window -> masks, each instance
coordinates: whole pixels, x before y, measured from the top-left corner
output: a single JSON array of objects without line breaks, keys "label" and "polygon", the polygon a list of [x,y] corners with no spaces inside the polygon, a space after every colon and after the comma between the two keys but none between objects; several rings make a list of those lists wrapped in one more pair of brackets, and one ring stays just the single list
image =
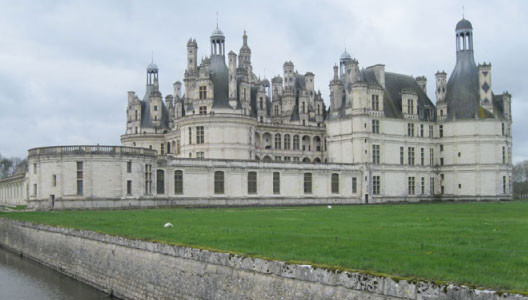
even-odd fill
[{"label": "window", "polygon": [[202,100],[207,98],[207,87],[205,86],[200,86],[199,89],[199,99],[201,99]]},{"label": "window", "polygon": [[289,134],[285,134],[284,137],[284,150],[289,150],[290,148],[290,136]]},{"label": "window", "polygon": [[440,165],[443,166],[444,164],[444,158],[440,158]]},{"label": "window", "polygon": [[424,125],[422,124],[420,124],[420,137],[424,137]]},{"label": "window", "polygon": [[414,101],[412,99],[408,99],[407,104],[407,113],[410,114],[414,114]]},{"label": "window", "polygon": [[174,193],[178,195],[184,194],[183,193],[183,172],[180,170],[175,170],[174,177]]},{"label": "window", "polygon": [[293,150],[299,150],[299,137],[298,135],[294,135],[293,140]]},{"label": "window", "polygon": [[275,106],[275,116],[279,116],[279,107],[277,106]]},{"label": "window", "polygon": [[259,119],[261,124],[262,122],[263,124],[263,118],[261,115]]},{"label": "window", "polygon": [[284,161],[291,161],[291,157],[287,156],[285,156],[284,159]]},{"label": "window", "polygon": [[413,137],[414,135],[414,124],[410,123],[408,125],[408,135],[409,137]]},{"label": "window", "polygon": [[430,148],[430,166],[433,166],[434,164],[434,148]]},{"label": "window", "polygon": [[440,149],[441,152],[445,150],[444,149],[443,144],[441,144],[439,145]]},{"label": "window", "polygon": [[379,195],[380,193],[380,176],[373,176],[373,195]]},{"label": "window", "polygon": [[157,190],[157,194],[164,194],[164,171],[162,170],[157,170],[157,185],[156,183]]},{"label": "window", "polygon": [[334,172],[331,176],[331,192],[334,194],[338,194],[339,192],[339,174],[335,173]]},{"label": "window", "polygon": [[259,106],[260,110],[263,110],[263,97],[260,97],[259,102]]},{"label": "window", "polygon": [[37,174],[37,164],[35,163],[34,162],[33,167],[34,174]]},{"label": "window", "polygon": [[505,164],[506,164],[506,153],[504,145],[502,148],[502,163]]},{"label": "window", "polygon": [[253,172],[248,172],[247,182],[248,194],[256,194],[257,192],[257,173],[252,171]]},{"label": "window", "polygon": [[503,188],[503,193],[506,194],[506,181],[507,183],[506,178],[506,176],[503,176],[503,186],[502,184]]},{"label": "window", "polygon": [[37,197],[37,184],[33,184],[33,197]]},{"label": "window", "polygon": [[404,147],[400,147],[400,164],[403,165],[404,163]]},{"label": "window", "polygon": [[425,178],[423,177],[421,177],[421,194],[424,195],[425,193]]},{"label": "window", "polygon": [[377,111],[379,110],[379,95],[372,95],[372,110]]},{"label": "window", "polygon": [[215,171],[214,176],[214,193],[217,194],[223,194],[224,192],[224,172],[222,171]]},{"label": "window", "polygon": [[131,180],[127,180],[127,195],[132,195],[132,182]]},{"label": "window", "polygon": [[275,133],[275,149],[281,149],[281,135],[277,133],[276,135]]},{"label": "window", "polygon": [[352,193],[355,193],[353,194],[357,193],[357,179],[358,178],[354,177],[352,179]]},{"label": "window", "polygon": [[372,150],[373,164],[379,164],[380,162],[380,146],[378,145],[372,145]]},{"label": "window", "polygon": [[439,125],[439,136],[440,138],[443,137],[443,125]]},{"label": "window", "polygon": [[424,148],[421,148],[421,165],[424,166],[425,155],[425,151]]},{"label": "window", "polygon": [[278,172],[274,172],[273,175],[273,194],[280,194],[280,173]]},{"label": "window", "polygon": [[377,134],[379,134],[379,120],[372,120],[372,133]]},{"label": "window", "polygon": [[302,112],[303,114],[306,113],[305,104],[305,102],[302,102]]},{"label": "window", "polygon": [[189,144],[192,144],[192,127],[187,128],[190,130],[188,130]]},{"label": "window", "polygon": [[429,128],[429,137],[431,138],[435,137],[433,135],[433,125],[430,125]]},{"label": "window", "polygon": [[154,107],[154,111],[157,111],[157,106],[155,105]]},{"label": "window", "polygon": [[83,162],[77,162],[77,195],[83,195]]},{"label": "window", "polygon": [[163,142],[160,146],[161,154],[162,155],[164,155],[164,144]]},{"label": "window", "polygon": [[414,158],[414,147],[408,147],[408,165],[413,166],[415,161]]},{"label": "window", "polygon": [[54,188],[57,184],[57,177],[54,173],[54,175],[52,175],[52,185]]},{"label": "window", "polygon": [[207,113],[207,106],[200,106],[199,109],[199,114],[202,115],[206,115]]},{"label": "window", "polygon": [[132,171],[132,161],[128,161],[127,164],[127,173],[131,173]]},{"label": "window", "polygon": [[150,195],[152,191],[151,189],[152,187],[152,165],[148,164],[146,164],[145,167],[145,193],[146,195]]},{"label": "window", "polygon": [[199,144],[204,144],[204,126],[197,126],[196,129],[196,143]]},{"label": "window", "polygon": [[307,194],[311,194],[312,192],[312,173],[304,173],[304,193]]},{"label": "window", "polygon": [[199,159],[204,159],[205,157],[204,152],[202,151],[198,151],[200,152],[196,152],[196,158]]},{"label": "window", "polygon": [[299,162],[300,160],[300,158],[298,157],[293,157],[293,161],[295,162]]},{"label": "window", "polygon": [[434,177],[431,177],[430,180],[430,195],[434,195]]},{"label": "window", "polygon": [[137,122],[138,118],[138,110],[135,110],[135,119]]},{"label": "window", "polygon": [[505,133],[505,125],[506,124],[502,123],[502,134],[504,137]]},{"label": "window", "polygon": [[441,186],[441,193],[443,196],[445,188],[444,186]]},{"label": "window", "polygon": [[318,103],[317,108],[317,115],[320,115],[320,106]]},{"label": "window", "polygon": [[408,194],[410,195],[414,195],[415,193],[415,177],[408,177]]},{"label": "window", "polygon": [[275,161],[281,161],[282,159],[282,157],[280,156],[275,156]]}]

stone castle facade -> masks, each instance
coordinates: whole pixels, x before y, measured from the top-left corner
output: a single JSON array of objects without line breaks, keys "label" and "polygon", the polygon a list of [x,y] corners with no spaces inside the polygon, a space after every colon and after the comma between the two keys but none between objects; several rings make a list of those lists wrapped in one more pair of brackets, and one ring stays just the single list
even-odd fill
[{"label": "stone castle facade", "polygon": [[[187,63],[183,83],[175,81],[173,95],[162,96],[159,90],[158,67],[152,64],[147,67],[146,94],[140,99],[135,92],[128,92],[126,133],[120,137],[124,147],[79,146],[74,149],[58,147],[32,149],[29,156],[30,166],[26,191],[28,201],[35,207],[49,207],[51,199],[61,200],[64,208],[85,206],[85,200],[98,207],[130,205],[139,206],[191,204],[215,205],[335,203],[370,203],[400,201],[512,199],[512,176],[511,97],[510,93],[495,94],[491,89],[491,63],[476,64],[474,59],[473,28],[468,20],[463,19],[455,25],[456,65],[448,80],[446,72],[436,72],[435,103],[427,95],[427,78],[389,72],[380,64],[364,68],[345,51],[341,56],[330,81],[330,105],[327,110],[320,92],[315,90],[313,73],[299,74],[291,61],[283,64],[283,76],[275,76],[270,82],[255,75],[251,62],[251,51],[245,31],[238,55],[231,51],[225,56],[225,35],[217,27],[210,36],[210,55],[198,62],[198,43],[192,38],[187,42]],[[79,172],[79,162],[83,172],[91,172],[93,180],[83,178],[83,193],[71,182],[68,192],[47,187],[51,181],[40,177],[39,168],[49,177]],[[97,172],[107,172],[100,177]]]}]

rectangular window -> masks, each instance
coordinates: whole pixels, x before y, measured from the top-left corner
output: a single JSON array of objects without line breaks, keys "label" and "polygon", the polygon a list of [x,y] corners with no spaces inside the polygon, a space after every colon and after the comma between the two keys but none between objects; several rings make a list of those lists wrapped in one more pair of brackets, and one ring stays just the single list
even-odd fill
[{"label": "rectangular window", "polygon": [[505,164],[506,164],[506,151],[504,145],[502,148],[502,163]]},{"label": "rectangular window", "polygon": [[291,161],[291,157],[287,156],[285,156],[284,159],[284,161]]},{"label": "rectangular window", "polygon": [[304,193],[307,194],[311,194],[312,192],[312,173],[304,173]]},{"label": "rectangular window", "polygon": [[444,151],[444,149],[443,144],[441,144],[439,145],[440,149],[440,152]]},{"label": "rectangular window", "polygon": [[196,129],[196,143],[199,144],[204,144],[204,126],[197,126]]},{"label": "rectangular window", "polygon": [[215,171],[214,176],[214,190],[215,194],[224,194],[224,172],[222,171]]},{"label": "rectangular window", "polygon": [[414,157],[415,159],[414,152],[414,147],[408,147],[408,165],[413,166],[414,166],[414,161],[415,163]]},{"label": "rectangular window", "polygon": [[52,185],[54,188],[57,184],[57,177],[54,173],[54,175],[52,175]]},{"label": "rectangular window", "polygon": [[165,147],[163,146],[165,146],[163,142],[160,146],[161,154],[162,155],[164,155],[165,150],[164,152]]},{"label": "rectangular window", "polygon": [[33,187],[33,197],[37,197],[37,184],[34,184]]},{"label": "rectangular window", "polygon": [[421,177],[421,194],[424,195],[425,193],[425,178],[423,177]]},{"label": "rectangular window", "polygon": [[503,194],[506,194],[506,186],[507,182],[506,180],[506,176],[503,176]]},{"label": "rectangular window", "polygon": [[400,164],[403,165],[404,163],[404,147],[400,147]]},{"label": "rectangular window", "polygon": [[424,137],[424,125],[422,124],[420,124],[420,137]]},{"label": "rectangular window", "polygon": [[183,172],[180,170],[176,170],[174,174],[174,193],[178,195],[184,194],[183,193]]},{"label": "rectangular window", "polygon": [[331,176],[331,192],[334,194],[338,194],[339,192],[339,174],[335,173],[334,172]]},{"label": "rectangular window", "polygon": [[157,185],[156,183],[157,190],[157,194],[164,194],[164,170],[157,170],[157,174],[156,172],[157,178]]},{"label": "rectangular window", "polygon": [[293,140],[293,150],[299,150],[299,137],[298,135],[294,135]]},{"label": "rectangular window", "polygon": [[204,152],[202,151],[198,151],[200,152],[196,152],[196,158],[199,159],[204,159],[205,157]]},{"label": "rectangular window", "polygon": [[425,149],[423,148],[421,148],[421,165],[424,166],[425,158]]},{"label": "rectangular window", "polygon": [[77,162],[77,195],[83,195],[83,162]]},{"label": "rectangular window", "polygon": [[281,161],[282,159],[282,157],[280,156],[275,156],[275,161]]},{"label": "rectangular window", "polygon": [[273,175],[273,194],[280,194],[280,173],[278,172],[274,172]]},{"label": "rectangular window", "polygon": [[430,180],[430,195],[434,195],[434,177],[431,177]]},{"label": "rectangular window", "polygon": [[412,99],[408,99],[407,112],[409,114],[414,114],[414,101]]},{"label": "rectangular window", "polygon": [[433,125],[429,125],[429,137],[432,138],[434,137],[433,132],[434,132],[433,129]]},{"label": "rectangular window", "polygon": [[408,123],[408,135],[409,137],[413,137],[414,135],[414,124],[410,123]]},{"label": "rectangular window", "polygon": [[157,106],[155,105],[154,107],[154,111],[157,111]]},{"label": "rectangular window", "polygon": [[441,193],[443,196],[445,189],[445,188],[442,184],[441,189]]},{"label": "rectangular window", "polygon": [[357,193],[357,179],[358,178],[354,177],[352,179],[352,193],[355,193],[353,194]]},{"label": "rectangular window", "polygon": [[502,123],[502,134],[504,137],[505,133],[505,125],[506,124]]},{"label": "rectangular window", "polygon": [[434,164],[434,148],[430,148],[430,152],[429,150],[430,156],[430,166],[433,166]]},{"label": "rectangular window", "polygon": [[199,99],[201,99],[202,100],[207,98],[207,87],[205,86],[200,86],[199,89]]},{"label": "rectangular window", "polygon": [[145,167],[145,193],[146,195],[150,195],[152,191],[151,189],[152,187],[152,165],[148,164],[146,164]]},{"label": "rectangular window", "polygon": [[373,176],[373,195],[379,195],[380,193],[380,176]]},{"label": "rectangular window", "polygon": [[284,137],[284,149],[286,150],[290,150],[290,135],[288,134],[287,133]]},{"label": "rectangular window", "polygon": [[263,110],[263,97],[260,97],[259,99],[259,103],[260,105],[259,104],[260,110]]},{"label": "rectangular window", "polygon": [[132,161],[128,161],[127,164],[127,173],[131,173],[132,171]]},{"label": "rectangular window", "polygon": [[372,95],[372,110],[377,111],[379,111],[379,95]]},{"label": "rectangular window", "polygon": [[372,145],[372,152],[373,160],[373,164],[380,164],[380,145]]},{"label": "rectangular window", "polygon": [[379,134],[379,120],[372,120],[372,133],[377,134]]},{"label": "rectangular window", "polygon": [[276,135],[275,133],[275,149],[281,149],[281,135],[277,133]]},{"label": "rectangular window", "polygon": [[408,177],[408,194],[410,195],[414,195],[415,193],[415,177]]},{"label": "rectangular window", "polygon": [[443,136],[443,125],[439,125],[439,137],[442,138]]},{"label": "rectangular window", "polygon": [[131,195],[132,193],[132,182],[131,180],[127,180],[127,195]]},{"label": "rectangular window", "polygon": [[298,162],[300,161],[300,158],[298,157],[293,157],[293,161]]},{"label": "rectangular window", "polygon": [[440,165],[443,166],[444,164],[444,158],[440,158]]},{"label": "rectangular window", "polygon": [[192,127],[190,127],[189,126],[188,131],[189,144],[192,144]]},{"label": "rectangular window", "polygon": [[207,106],[200,106],[199,109],[199,114],[202,115],[206,115],[207,113]]},{"label": "rectangular window", "polygon": [[135,110],[135,119],[137,122],[138,118],[138,110]]},{"label": "rectangular window", "polygon": [[34,162],[33,167],[34,174],[37,174],[37,164],[35,163]]},{"label": "rectangular window", "polygon": [[256,194],[257,192],[257,173],[252,171],[253,172],[248,172],[247,182],[248,194]]}]

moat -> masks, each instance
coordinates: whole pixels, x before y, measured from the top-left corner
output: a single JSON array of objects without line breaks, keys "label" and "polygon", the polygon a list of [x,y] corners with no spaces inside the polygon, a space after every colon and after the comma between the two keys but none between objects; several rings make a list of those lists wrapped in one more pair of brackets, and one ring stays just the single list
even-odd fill
[{"label": "moat", "polygon": [[17,299],[26,300],[34,299],[49,300],[67,300],[110,299],[109,296],[87,285],[75,280],[37,263],[27,258],[23,258],[5,250],[0,248],[0,299]]}]

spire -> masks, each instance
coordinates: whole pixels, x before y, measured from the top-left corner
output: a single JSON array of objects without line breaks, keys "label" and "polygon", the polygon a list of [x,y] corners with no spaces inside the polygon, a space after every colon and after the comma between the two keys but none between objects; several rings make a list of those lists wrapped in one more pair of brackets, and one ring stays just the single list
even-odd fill
[{"label": "spire", "polygon": [[243,46],[246,46],[247,48],[247,36],[246,31],[244,28],[243,39]]}]

